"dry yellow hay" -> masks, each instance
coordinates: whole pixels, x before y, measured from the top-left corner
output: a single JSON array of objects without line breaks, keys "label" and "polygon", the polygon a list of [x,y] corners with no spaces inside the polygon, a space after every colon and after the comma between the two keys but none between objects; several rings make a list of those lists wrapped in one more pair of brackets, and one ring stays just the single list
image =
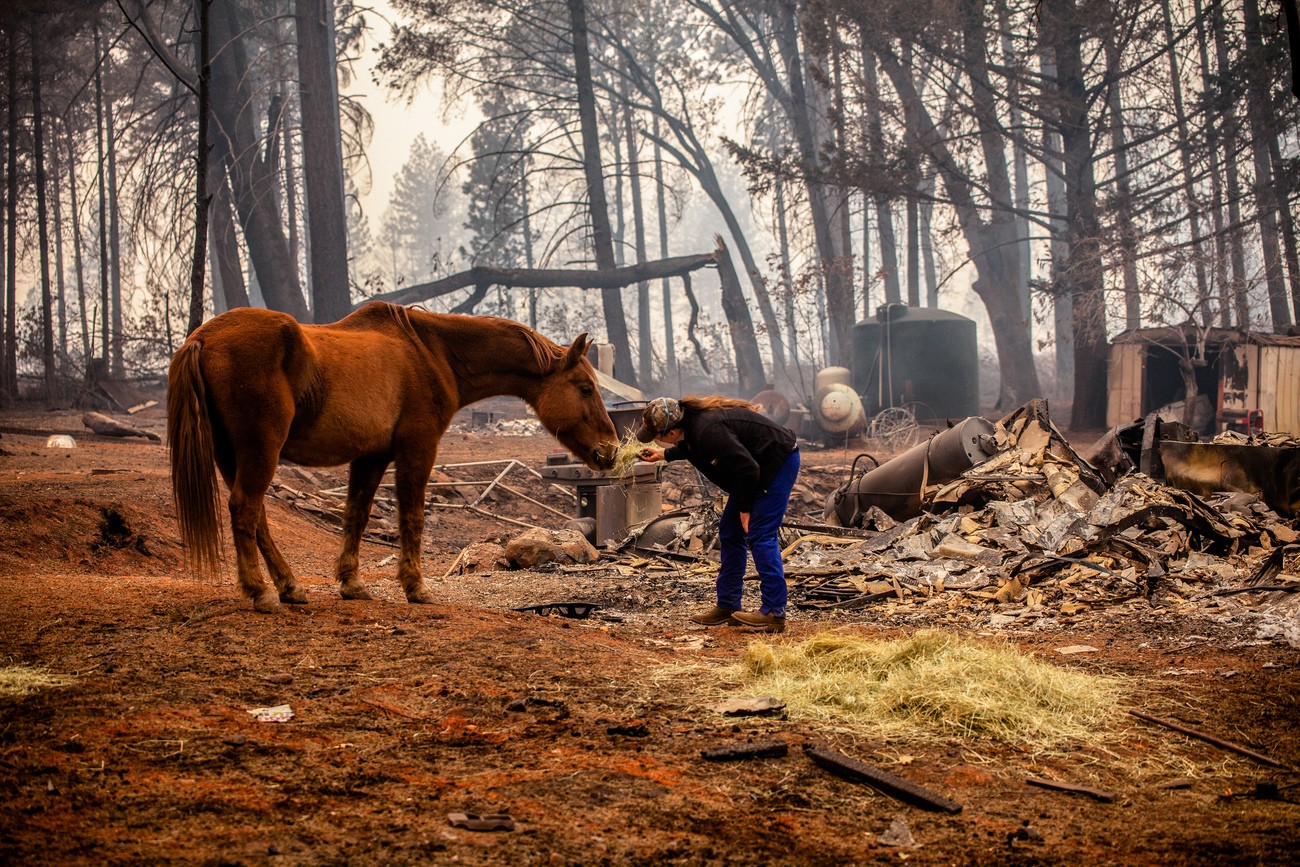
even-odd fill
[{"label": "dry yellow hay", "polygon": [[46,670],[21,666],[0,667],[0,696],[11,697],[28,695],[44,689],[65,686],[73,681],[70,677],[50,673]]},{"label": "dry yellow hay", "polygon": [[628,431],[620,442],[614,456],[614,463],[609,472],[612,476],[620,478],[629,475],[633,466],[639,459],[640,452],[649,446],[636,438],[634,431]]},{"label": "dry yellow hay", "polygon": [[729,671],[749,695],[772,695],[784,701],[791,716],[863,725],[884,734],[986,736],[1019,744],[1045,746],[1093,735],[1116,714],[1121,691],[1118,681],[1044,663],[1012,647],[977,643],[940,630],[927,630],[905,640],[873,641],[842,633],[822,633],[798,644],[750,643],[742,661]]}]

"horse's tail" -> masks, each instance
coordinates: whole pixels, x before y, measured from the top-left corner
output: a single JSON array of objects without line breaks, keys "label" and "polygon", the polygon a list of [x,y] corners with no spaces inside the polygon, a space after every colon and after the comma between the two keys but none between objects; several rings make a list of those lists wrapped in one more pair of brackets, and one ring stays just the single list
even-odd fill
[{"label": "horse's tail", "polygon": [[219,492],[216,478],[214,438],[207,408],[206,389],[200,366],[201,341],[191,339],[186,341],[172,359],[168,379],[168,443],[171,463],[173,496],[182,538],[190,564],[204,577],[214,578],[219,574],[221,562],[220,525],[218,520]]}]

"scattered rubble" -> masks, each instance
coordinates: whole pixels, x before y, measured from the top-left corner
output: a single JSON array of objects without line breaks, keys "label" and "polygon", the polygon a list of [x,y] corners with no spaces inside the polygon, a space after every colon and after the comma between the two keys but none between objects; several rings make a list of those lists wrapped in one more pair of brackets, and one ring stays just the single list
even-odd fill
[{"label": "scattered rubble", "polygon": [[[1235,625],[1244,637],[1300,643],[1300,533],[1261,496],[1241,491],[1198,495],[1140,470],[1162,473],[1157,445],[1186,435],[1170,421],[1146,430],[1117,431],[1082,458],[1052,423],[1044,401],[1032,401],[998,422],[961,423],[893,459],[854,460],[848,483],[834,468],[806,467],[796,488],[781,538],[794,607],[830,621],[862,616],[863,610],[916,622],[1050,628],[1062,619],[1133,604],[1176,613],[1198,612]],[[550,558],[550,568],[650,579],[649,593],[687,593],[717,571],[716,532],[724,497],[695,474],[674,465],[644,483],[658,488],[662,511],[601,546]],[[517,461],[487,461],[435,467],[426,509],[435,528],[438,509],[461,509],[532,532],[539,526],[580,527],[581,495],[570,481],[547,477]],[[347,487],[331,472],[282,465],[272,494],[334,526],[340,523]],[[906,493],[907,509],[894,508],[887,498],[860,498],[854,484],[903,460],[916,489]],[[367,536],[396,545],[395,501],[388,483],[377,493]],[[496,570],[506,566],[494,543],[463,549],[446,574]],[[1295,449],[1289,437],[1228,435],[1219,444],[1246,448]],[[478,423],[476,432],[536,427],[534,419]],[[944,435],[949,436],[954,468],[940,472]],[[508,556],[511,567],[527,568],[534,560]]]},{"label": "scattered rubble", "polygon": [[472,831],[513,831],[517,827],[514,818],[508,814],[485,814],[447,813],[447,819],[451,826]]},{"label": "scattered rubble", "polygon": [[1289,770],[1285,765],[1269,756],[1261,754],[1240,745],[1197,730],[1176,723],[1134,710],[1130,710],[1130,714],[1138,718],[1167,728],[1214,745],[1222,749],[1244,756],[1267,766],[1285,770]]},{"label": "scattered rubble", "polygon": [[1288,576],[1274,584],[1300,587],[1295,552],[1286,547],[1297,540],[1297,531],[1259,499],[1245,494],[1214,494],[1206,500],[1133,471],[1110,484],[1097,469],[1078,455],[1050,421],[1045,401],[1032,401],[985,432],[994,454],[948,480],[924,480],[912,497],[925,511],[899,523],[874,499],[867,508],[843,509],[846,498],[856,495],[852,480],[828,499],[827,520],[849,512],[858,526],[873,531],[853,542],[786,547],[788,571],[795,576],[828,575],[805,591],[802,607],[817,609],[854,607],[889,599],[940,611],[990,602],[1015,620],[1070,615],[1136,598],[1166,606],[1201,600],[1226,584],[1240,584],[1251,576]]},{"label": "scattered rubble", "polygon": [[553,563],[561,565],[581,565],[593,563],[599,558],[599,553],[579,531],[568,529],[554,530],[534,529],[517,536],[509,541],[505,548],[505,553],[512,566],[523,569],[532,568]]},{"label": "scattered rubble", "polygon": [[708,761],[731,761],[764,758],[782,758],[788,754],[788,744],[782,741],[763,741],[739,745],[728,745],[703,749],[700,754],[702,758]]},{"label": "scattered rubble", "polygon": [[505,546],[492,542],[478,542],[470,545],[463,549],[457,559],[447,573],[456,572],[463,574],[492,571],[509,567],[510,563]]},{"label": "scattered rubble", "polygon": [[906,779],[874,766],[868,765],[844,754],[822,746],[806,744],[804,748],[805,753],[814,763],[828,771],[851,781],[865,783],[888,795],[923,809],[952,814],[960,813],[963,808],[961,804],[926,789]]},{"label": "scattered rubble", "polygon": [[1038,787],[1073,794],[1082,794],[1104,803],[1110,803],[1116,800],[1115,793],[1077,784],[1032,777],[1026,779],[1026,783]]}]

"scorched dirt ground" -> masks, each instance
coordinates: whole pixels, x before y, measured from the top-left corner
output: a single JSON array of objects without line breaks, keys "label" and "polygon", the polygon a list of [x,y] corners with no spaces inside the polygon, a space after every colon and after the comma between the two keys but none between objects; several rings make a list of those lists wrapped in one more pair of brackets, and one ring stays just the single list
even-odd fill
[{"label": "scorched dirt ground", "polygon": [[[66,685],[0,699],[0,862],[15,864],[851,864],[907,861],[925,864],[1294,864],[1300,836],[1297,777],[1126,716],[1104,740],[1040,754],[1013,744],[958,739],[874,740],[848,728],[773,717],[725,718],[712,707],[730,693],[719,673],[756,637],[736,630],[694,627],[685,616],[712,598],[710,582],[624,568],[585,572],[499,571],[450,576],[437,586],[443,604],[408,606],[395,581],[390,545],[364,543],[361,568],[377,599],[342,602],[330,576],[338,538],[327,524],[274,498],[268,507],[271,528],[312,599],[280,616],[257,615],[231,582],[205,583],[187,572],[179,546],[164,448],[154,442],[100,438],[81,427],[78,414],[25,410],[0,414],[0,664],[64,676]],[[1056,619],[1053,629],[985,628],[978,616],[947,625],[981,641],[1006,642],[1056,663],[1125,678],[1130,705],[1257,749],[1292,767],[1300,766],[1300,653],[1279,640],[1262,640],[1209,618],[1177,617],[1158,607],[1127,606]],[[964,805],[959,815],[927,812],[826,773],[802,755],[803,743],[821,743],[898,774]],[[520,528],[463,510],[435,510],[425,537],[425,576],[436,583],[468,543],[509,538]],[[447,435],[439,463],[515,458],[536,469],[557,446],[552,439],[469,431]],[[897,637],[918,628],[885,606],[835,617],[793,611],[785,643],[834,627],[873,637]],[[721,764],[701,760],[701,749],[775,739],[792,746],[785,758]],[[514,607],[575,599],[599,603],[597,617],[575,620],[512,611]],[[804,448],[807,479],[841,476],[854,452],[816,450]],[[1115,792],[1112,803],[1030,787],[1026,777],[1052,777]],[[448,813],[513,816],[514,831],[476,832],[451,826]],[[487,507],[532,523],[559,526],[559,517],[503,495]],[[290,705],[289,722],[257,722],[249,708]],[[905,821],[917,847],[880,839],[896,818]],[[67,431],[78,438],[73,450],[45,448],[47,435]],[[128,420],[162,433],[166,421],[155,409]],[[1082,642],[1100,652],[1066,657],[1053,649]]]}]

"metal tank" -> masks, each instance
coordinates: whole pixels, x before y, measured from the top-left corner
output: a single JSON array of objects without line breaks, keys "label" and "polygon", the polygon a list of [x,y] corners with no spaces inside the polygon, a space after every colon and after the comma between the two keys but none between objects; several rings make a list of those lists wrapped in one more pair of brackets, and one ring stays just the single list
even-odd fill
[{"label": "metal tank", "polygon": [[975,321],[945,310],[891,304],[880,307],[874,321],[865,320],[854,325],[852,330],[851,383],[861,398],[867,414],[872,417],[889,407],[908,407],[918,420],[965,418],[979,413],[979,354]]},{"label": "metal tank", "polygon": [[982,417],[969,417],[962,422],[913,447],[897,457],[848,482],[828,498],[823,515],[824,520],[844,526],[856,526],[860,515],[875,506],[896,520],[906,520],[922,512],[921,495],[923,487],[952,481],[971,467],[983,462],[997,452],[993,424]]}]

